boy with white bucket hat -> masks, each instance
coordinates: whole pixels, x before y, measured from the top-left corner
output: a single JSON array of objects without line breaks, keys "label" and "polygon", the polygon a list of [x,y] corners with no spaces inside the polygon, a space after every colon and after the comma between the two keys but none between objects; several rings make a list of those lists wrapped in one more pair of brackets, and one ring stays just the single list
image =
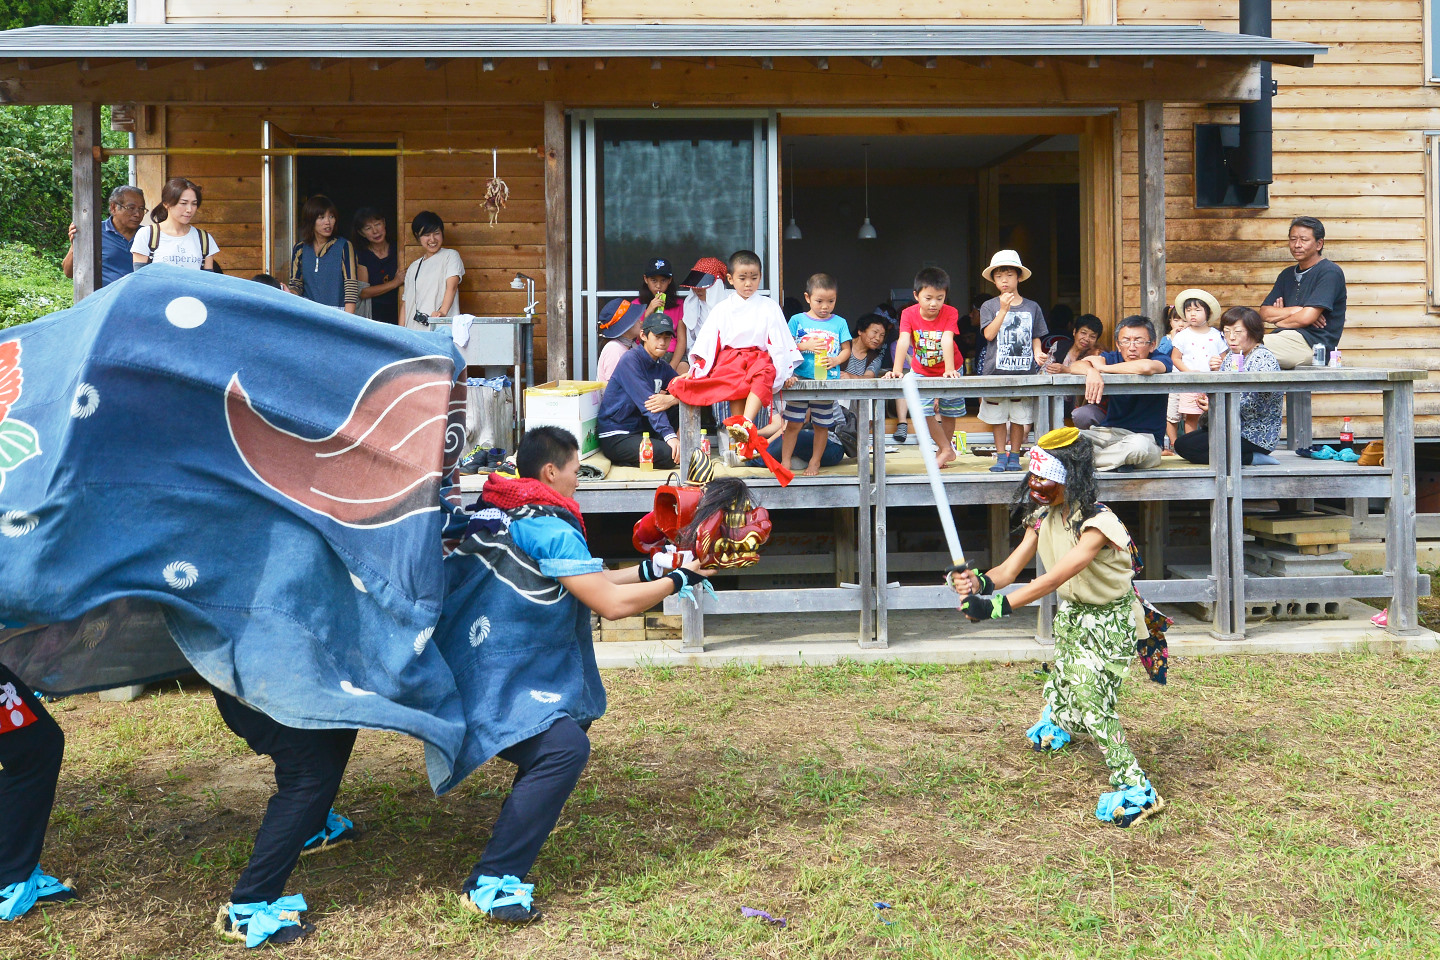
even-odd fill
[{"label": "boy with white bucket hat", "polygon": [[[983,337],[991,344],[986,351],[982,375],[1026,376],[1038,372],[1046,359],[1040,340],[1049,333],[1042,310],[1038,304],[1022,296],[1017,287],[1032,275],[1015,250],[999,250],[981,275],[996,287],[1000,295],[985,302],[979,310]],[[982,399],[978,418],[994,427],[997,464],[989,469],[993,472],[1020,471],[1020,448],[1035,419],[1034,397],[1016,397],[1005,399]]]}]

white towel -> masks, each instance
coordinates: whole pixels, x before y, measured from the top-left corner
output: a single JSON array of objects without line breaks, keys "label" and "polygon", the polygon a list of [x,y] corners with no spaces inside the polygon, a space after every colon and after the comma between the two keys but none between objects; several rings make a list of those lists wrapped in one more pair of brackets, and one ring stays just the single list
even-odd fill
[{"label": "white towel", "polygon": [[468,314],[459,314],[452,318],[452,338],[455,344],[462,349],[466,347],[470,338],[470,330],[475,317]]}]

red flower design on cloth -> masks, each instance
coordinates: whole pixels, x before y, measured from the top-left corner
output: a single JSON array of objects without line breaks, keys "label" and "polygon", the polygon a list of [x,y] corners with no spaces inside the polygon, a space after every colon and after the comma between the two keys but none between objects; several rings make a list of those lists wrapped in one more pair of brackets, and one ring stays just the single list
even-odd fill
[{"label": "red flower design on cloth", "polygon": [[23,380],[22,372],[19,363],[21,345],[19,341],[0,343],[0,421],[4,421],[11,407],[20,396]]},{"label": "red flower design on cloth", "polygon": [[729,279],[728,268],[724,262],[714,257],[703,257],[698,260],[692,269],[698,271],[712,275],[723,281]]}]

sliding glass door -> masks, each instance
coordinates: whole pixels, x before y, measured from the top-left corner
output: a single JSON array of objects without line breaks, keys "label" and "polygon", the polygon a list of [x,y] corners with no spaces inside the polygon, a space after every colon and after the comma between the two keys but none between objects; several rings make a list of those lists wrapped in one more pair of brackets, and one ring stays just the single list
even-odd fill
[{"label": "sliding glass door", "polygon": [[658,256],[671,260],[678,281],[701,256],[725,258],[736,249],[754,249],[766,265],[766,289],[778,278],[778,142],[774,113],[671,114],[661,111],[574,112],[571,118],[572,257],[574,366],[577,376],[594,377],[599,356],[595,320],[600,306],[615,296],[636,297],[647,262]]}]

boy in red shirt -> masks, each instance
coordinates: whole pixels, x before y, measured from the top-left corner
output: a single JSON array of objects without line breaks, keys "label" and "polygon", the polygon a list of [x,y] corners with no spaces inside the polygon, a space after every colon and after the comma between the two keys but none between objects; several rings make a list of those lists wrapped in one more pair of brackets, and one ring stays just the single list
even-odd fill
[{"label": "boy in red shirt", "polygon": [[[913,343],[914,353],[910,366],[917,376],[955,378],[961,376],[961,356],[955,343],[959,317],[957,309],[945,303],[950,283],[949,275],[942,269],[927,266],[918,272],[914,281],[915,304],[902,311],[893,369],[883,378],[898,378],[903,375],[905,362]],[[932,415],[925,416],[938,452],[937,461],[941,468],[957,458],[957,454],[951,443],[957,417],[965,416],[966,406],[963,397],[936,399],[939,421]]]}]

